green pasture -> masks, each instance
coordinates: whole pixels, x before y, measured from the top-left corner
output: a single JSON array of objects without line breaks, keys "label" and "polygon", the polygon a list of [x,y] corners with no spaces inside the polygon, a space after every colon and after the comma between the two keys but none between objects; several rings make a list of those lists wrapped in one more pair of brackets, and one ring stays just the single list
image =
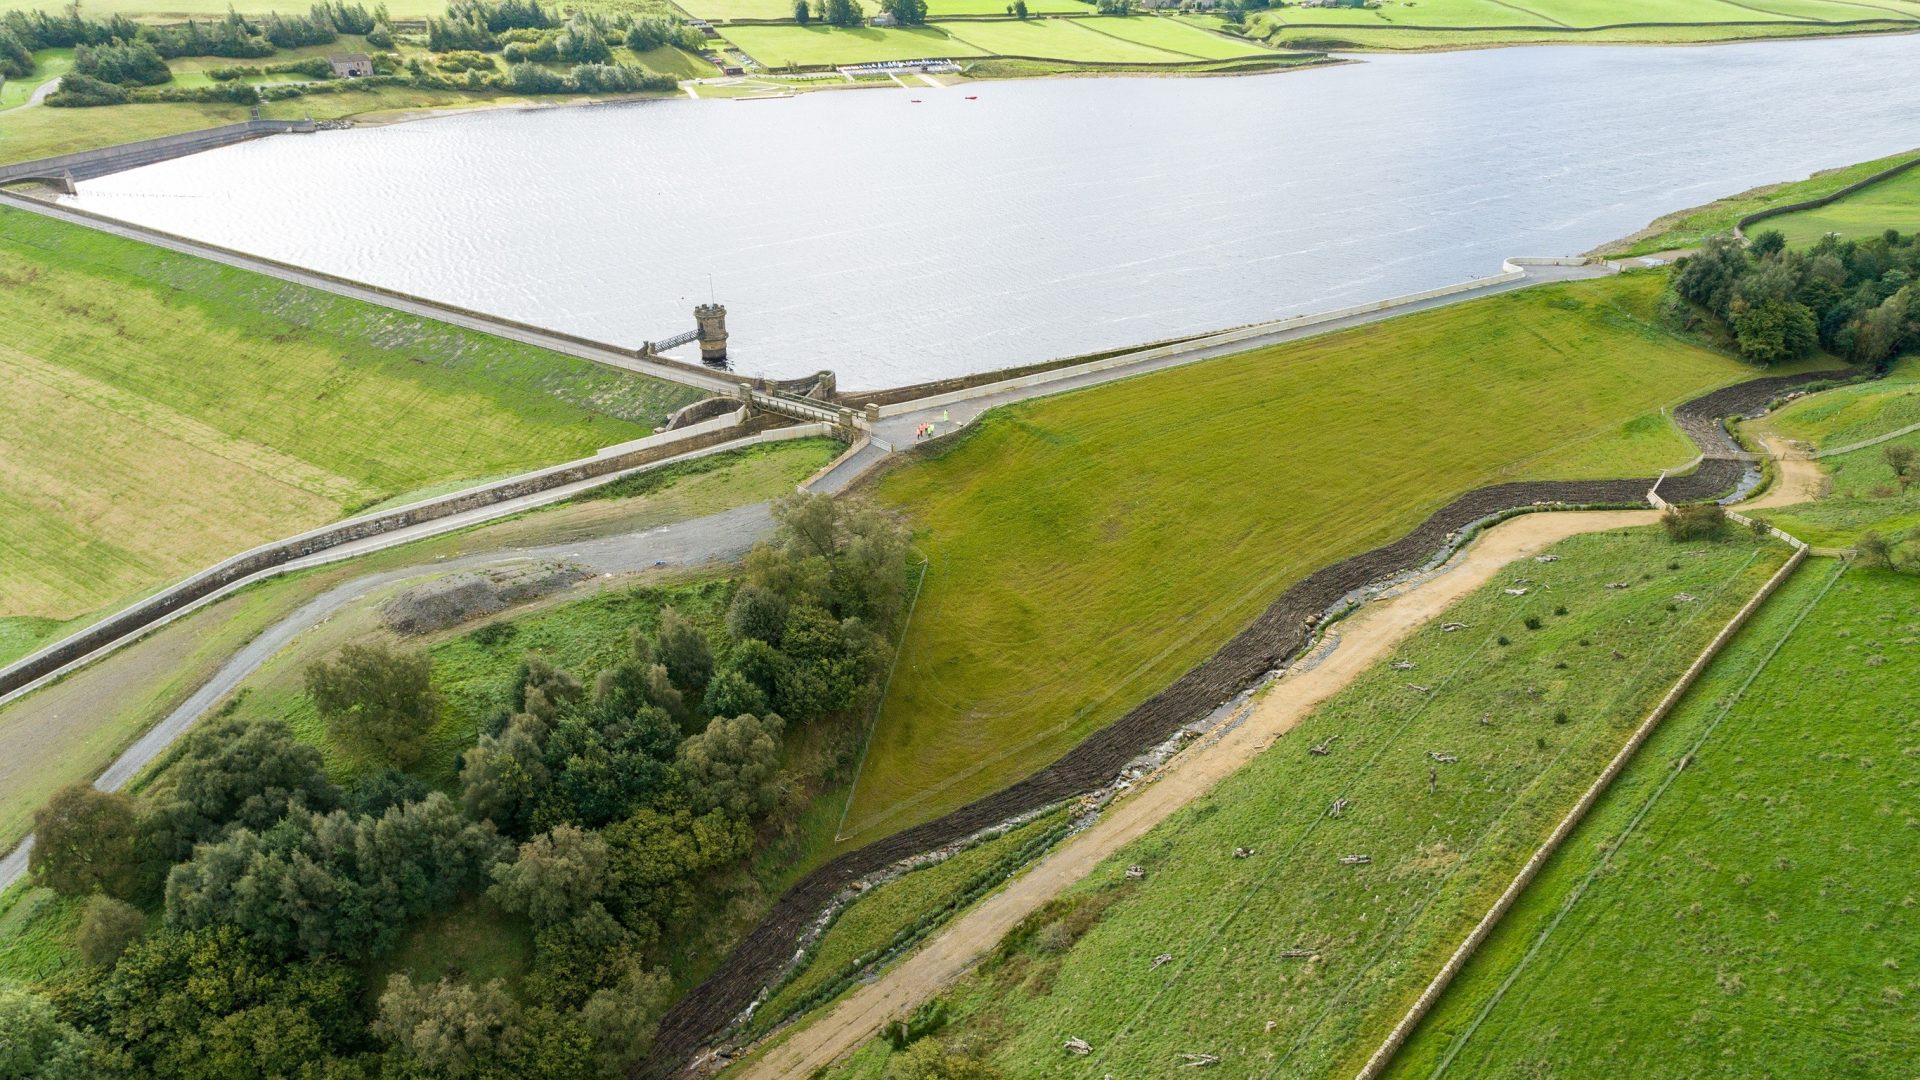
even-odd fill
[{"label": "green pasture", "polygon": [[1766,1076],[1907,1077],[1920,1053],[1913,945],[1920,937],[1920,823],[1912,799],[1912,753],[1920,728],[1912,690],[1920,681],[1920,593],[1912,576],[1854,570],[1816,559],[1715,663],[1495,930],[1393,1064],[1396,1078],[1508,1076],[1693,1078]]},{"label": "green pasture", "polygon": [[1148,21],[1146,17],[1098,19],[1039,19],[949,23],[944,26],[956,37],[975,46],[980,53],[1099,63],[1169,63],[1198,58],[1179,54],[1123,36],[1122,32],[1103,32],[1092,27]]},{"label": "green pasture", "polygon": [[841,29],[821,26],[741,26],[725,26],[724,37],[763,65],[775,69],[791,66],[829,66],[911,59],[979,56],[982,50],[961,41],[934,27]]},{"label": "green pasture", "polygon": [[1695,454],[1660,411],[1709,388],[1754,377],[1755,370],[1667,333],[1654,312],[1665,278],[1654,271],[1518,291],[991,412],[962,440],[880,480],[876,496],[909,517],[931,566],[844,830],[855,843],[928,819],[1031,773],[1201,662],[1307,572],[1399,537],[1463,490],[1508,479],[1652,475]]},{"label": "green pasture", "polygon": [[1920,485],[1903,490],[1885,456],[1887,446],[1897,446],[1920,451],[1920,431],[1892,440],[1819,461],[1831,481],[1831,492],[1820,500],[1767,512],[1770,519],[1782,528],[1816,546],[1851,546],[1863,533],[1872,530],[1891,538],[1920,527]]},{"label": "green pasture", "polygon": [[[951,16],[1002,16],[1010,14],[1011,0],[928,0],[928,16],[934,19]],[[1077,0],[1030,0],[1028,7],[1030,15],[1049,15],[1053,14],[1088,15],[1096,10],[1094,5]]]},{"label": "green pasture", "polygon": [[1253,40],[1208,31],[1171,17],[1154,16],[1100,17],[1076,20],[1075,26],[1175,54],[1176,58],[1209,59],[1231,59],[1249,56],[1273,56],[1272,50]]},{"label": "green pasture", "polygon": [[[1185,1052],[1219,1055],[1222,1076],[1349,1076],[1690,660],[1786,559],[1786,546],[1739,537],[1718,543],[1677,544],[1650,527],[1573,538],[1552,548],[1558,562],[1519,561],[1409,638],[1389,661],[1375,665],[1221,785],[1123,849],[1011,933],[973,976],[952,991],[956,1042],[974,1038],[1008,1077],[1176,1076]],[[1092,1055],[1074,1060],[1060,1049],[1070,1036],[1088,1041]],[[1127,879],[1128,865],[1144,867],[1144,878]]]},{"label": "green pasture", "polygon": [[1890,227],[1904,234],[1920,229],[1920,168],[1914,168],[1822,207],[1795,212],[1755,223],[1753,230],[1778,230],[1785,234],[1789,243],[1796,246],[1811,244],[1830,232],[1845,238],[1858,238],[1879,235]]},{"label": "green pasture", "polygon": [[[1849,546],[1870,529],[1890,537],[1920,526],[1920,490],[1902,489],[1885,454],[1888,446],[1920,449],[1920,431],[1818,461],[1831,483],[1830,493],[1818,501],[1772,510],[1769,516],[1787,530],[1818,546]],[[1804,445],[1826,450],[1851,446],[1920,424],[1920,361],[1910,357],[1902,361],[1883,379],[1838,388],[1792,402],[1763,421],[1765,428]]]},{"label": "green pasture", "polygon": [[1885,377],[1832,389],[1795,400],[1765,418],[1765,429],[1820,450],[1852,445],[1920,422],[1920,358],[1907,357],[1898,361]]},{"label": "green pasture", "polygon": [[9,464],[0,483],[0,513],[9,523],[0,587],[8,615],[66,619],[107,606],[266,540],[291,534],[429,484],[514,472],[590,454],[597,448],[647,434],[696,391],[13,210],[0,211],[0,274],[6,281],[8,317],[0,325],[0,361],[10,392],[0,410],[0,452]]},{"label": "green pasture", "polygon": [[1725,0],[1522,0],[1510,4],[1501,0],[1385,0],[1377,8],[1312,8],[1293,6],[1270,8],[1256,16],[1264,24],[1385,28],[1404,27],[1460,28],[1549,26],[1580,29],[1631,23],[1723,24],[1780,21],[1836,22],[1896,18],[1920,19],[1920,4],[1899,0],[1888,3],[1835,0],[1768,0],[1751,4]]},{"label": "green pasture", "polygon": [[[1767,208],[1824,196],[1915,156],[1919,151],[1910,151],[1897,155],[1820,172],[1804,180],[1767,185],[1663,217],[1638,234],[1602,248],[1607,254],[1629,256],[1697,246],[1707,236],[1730,231],[1740,217]],[[1783,218],[1764,221],[1758,228],[1773,228]]]}]

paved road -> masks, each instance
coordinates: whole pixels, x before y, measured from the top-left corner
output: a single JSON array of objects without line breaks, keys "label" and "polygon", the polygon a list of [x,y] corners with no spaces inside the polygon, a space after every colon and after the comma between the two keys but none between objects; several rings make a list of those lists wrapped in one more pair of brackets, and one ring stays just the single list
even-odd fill
[{"label": "paved road", "polygon": [[[298,635],[353,603],[388,585],[428,573],[436,574],[530,562],[563,562],[596,573],[625,573],[654,568],[688,567],[741,558],[756,540],[771,532],[774,525],[767,504],[759,503],[680,523],[600,539],[542,546],[509,547],[365,575],[344,583],[319,596],[251,640],[204,684],[144,735],[94,782],[107,792],[122,788],[190,727]],[[31,836],[0,862],[0,892],[26,873]]]}]

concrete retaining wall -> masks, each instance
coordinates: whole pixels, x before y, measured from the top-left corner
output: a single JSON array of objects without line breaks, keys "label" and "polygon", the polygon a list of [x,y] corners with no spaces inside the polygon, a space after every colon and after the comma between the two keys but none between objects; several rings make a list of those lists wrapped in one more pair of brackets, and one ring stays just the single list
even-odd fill
[{"label": "concrete retaining wall", "polygon": [[1820,208],[1882,181],[1901,174],[1920,165],[1920,155],[1896,165],[1821,197],[1763,209],[1747,214],[1736,220],[1733,231],[1736,238],[1744,238],[1746,227],[1762,220],[1804,210]]},{"label": "concrete retaining wall", "polygon": [[882,418],[927,409],[1016,389],[1031,387],[1171,356],[1208,347],[1248,340],[1274,333],[1313,326],[1519,280],[1528,266],[1582,266],[1589,260],[1579,257],[1518,257],[1504,260],[1502,273],[1429,290],[1326,312],[1253,324],[1217,334],[1150,349],[1120,354],[1078,365],[1047,370],[912,401],[880,406],[879,414]]},{"label": "concrete retaining wall", "polygon": [[1707,667],[1767,599],[1793,574],[1808,556],[1808,548],[1795,539],[1795,553],[1728,622],[1673,685],[1515,877],[1357,1074],[1355,1080],[1374,1080],[1383,1073],[1389,1062],[1504,915],[1629,763],[1662,720],[1671,712]]},{"label": "concrete retaining wall", "polygon": [[738,438],[749,412],[744,409],[676,431],[623,444],[587,458],[413,504],[336,523],[251,549],[206,569],[0,670],[0,703],[22,694],[45,680],[99,656],[202,603],[278,569],[336,547],[592,479],[610,480],[645,466],[721,444],[751,445],[759,442],[824,433],[825,424],[801,425],[794,434],[763,432],[746,441]]},{"label": "concrete retaining wall", "polygon": [[84,180],[221,147],[272,134],[313,132],[316,126],[312,120],[286,121],[250,120],[235,124],[149,139],[115,146],[0,166],[0,182],[23,177],[56,177],[69,173],[77,180]]}]

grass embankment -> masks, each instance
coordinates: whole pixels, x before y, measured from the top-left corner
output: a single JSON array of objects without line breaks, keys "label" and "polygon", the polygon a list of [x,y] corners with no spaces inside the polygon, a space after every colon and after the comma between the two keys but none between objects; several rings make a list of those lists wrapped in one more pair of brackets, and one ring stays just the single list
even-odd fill
[{"label": "grass embankment", "polygon": [[1913,577],[1852,569],[1827,589],[1839,568],[1817,561],[1772,600],[1670,718],[1490,937],[1395,1062],[1393,1077],[1545,1075],[1569,1077],[1839,1076],[1905,1078],[1920,1051],[1912,946],[1920,936],[1914,867],[1920,864],[1920,820],[1913,809],[1911,760],[1920,726],[1912,707],[1920,672],[1920,596]]},{"label": "grass embankment", "polygon": [[1677,43],[1915,28],[1920,22],[1920,4],[1905,0],[1867,5],[1841,0],[1787,0],[1751,5],[1730,0],[1535,0],[1521,5],[1489,0],[1386,0],[1377,6],[1362,8],[1275,7],[1250,16],[1248,33],[1286,47],[1365,48],[1396,50],[1475,47],[1532,43]]},{"label": "grass embankment", "polygon": [[1660,411],[1709,388],[1754,377],[1754,369],[1670,335],[1654,323],[1663,275],[1643,273],[1510,293],[993,412],[960,442],[882,479],[876,495],[910,516],[932,565],[847,818],[850,842],[860,842],[934,816],[1031,773],[1204,659],[1307,572],[1398,537],[1464,490],[1505,479],[1649,475],[1695,454]]},{"label": "grass embankment", "polygon": [[1063,836],[1069,824],[1067,811],[1057,811],[983,841],[939,863],[910,872],[863,895],[840,912],[789,981],[758,1009],[748,1030],[760,1034],[803,1011],[815,1015],[850,990],[911,951],[915,945],[999,885]]},{"label": "grass embankment", "polygon": [[[515,472],[588,455],[599,447],[648,434],[672,410],[701,396],[698,391],[0,207],[0,276],[7,293],[7,318],[0,322],[0,367],[10,391],[0,409],[0,516],[7,520],[0,618],[62,621],[98,611],[259,543],[327,522],[411,491]],[[10,660],[47,627],[35,622],[9,631]]]},{"label": "grass embankment", "polygon": [[[1639,233],[1598,249],[1608,255],[1630,256],[1695,247],[1708,236],[1731,231],[1737,219],[1759,210],[1824,196],[1919,155],[1920,151],[1909,151],[1889,157],[1817,173],[1805,180],[1766,185],[1701,206],[1664,216]],[[1760,228],[1770,228],[1785,217],[1764,223]]]},{"label": "grass embankment", "polygon": [[[1225,1074],[1256,1077],[1349,1075],[1680,672],[1788,555],[1785,546],[1738,537],[1719,543],[1676,544],[1654,527],[1573,538],[1552,548],[1558,562],[1519,561],[1427,626],[1220,786],[1118,853],[1009,935],[992,959],[949,995],[961,1039],[974,1035],[1006,1076],[1157,1076],[1178,1072],[1184,1053],[1216,1054]],[[1071,1036],[1091,1043],[1093,1055],[1076,1059],[1061,1049]],[[1126,879],[1129,864],[1145,867],[1143,879]]]},{"label": "grass embankment", "polygon": [[[804,440],[703,459],[625,481],[625,497],[579,501],[384,551],[345,563],[278,578],[247,589],[164,628],[93,665],[0,710],[0,849],[9,849],[29,830],[32,810],[61,786],[97,775],[148,727],[172,710],[247,641],[316,596],[361,575],[415,566],[466,552],[571,541],[644,530],[781,495],[832,457],[841,447],[828,440]],[[282,698],[298,689],[301,666],[348,636],[372,631],[377,597],[295,641],[287,660],[259,674],[248,684],[249,698]]]},{"label": "grass embankment", "polygon": [[1756,223],[1755,229],[1773,229],[1784,233],[1790,245],[1800,246],[1813,243],[1830,232],[1846,239],[1880,234],[1890,227],[1907,234],[1920,228],[1920,168],[1916,168],[1876,183],[1825,206],[1783,215]]}]

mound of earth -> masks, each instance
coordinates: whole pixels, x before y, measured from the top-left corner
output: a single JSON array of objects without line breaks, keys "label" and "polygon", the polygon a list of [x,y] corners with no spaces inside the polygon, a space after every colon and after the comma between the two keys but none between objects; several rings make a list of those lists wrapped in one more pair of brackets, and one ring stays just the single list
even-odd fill
[{"label": "mound of earth", "polygon": [[407,589],[383,604],[380,612],[387,626],[399,634],[416,635],[440,630],[557,592],[591,575],[579,567],[567,564],[544,563],[527,566],[475,572],[461,572]]}]

